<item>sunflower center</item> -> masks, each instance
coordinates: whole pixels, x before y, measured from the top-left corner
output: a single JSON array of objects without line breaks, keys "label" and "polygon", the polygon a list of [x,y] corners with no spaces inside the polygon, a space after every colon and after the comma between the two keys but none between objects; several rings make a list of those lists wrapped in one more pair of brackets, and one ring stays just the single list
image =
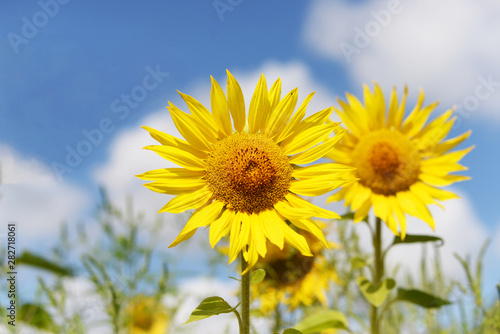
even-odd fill
[{"label": "sunflower center", "polygon": [[411,185],[417,181],[420,168],[420,157],[417,151],[409,139],[399,132],[386,129],[382,129],[371,133],[361,138],[354,150],[352,156],[355,167],[357,167],[357,175],[360,179],[360,183],[365,186],[370,188],[375,193],[388,196],[393,195],[398,192],[408,190]]},{"label": "sunflower center", "polygon": [[298,251],[291,256],[285,259],[278,259],[267,264],[267,271],[269,274],[269,279],[272,279],[280,285],[292,284],[301,281],[311,271],[314,266],[314,257],[308,257],[301,255]]},{"label": "sunflower center", "polygon": [[132,314],[133,321],[133,325],[144,330],[150,330],[153,324],[152,310],[153,311],[150,306],[147,306],[143,304],[138,304],[134,310],[134,314]]},{"label": "sunflower center", "polygon": [[291,179],[292,167],[282,149],[272,140],[260,134],[236,133],[218,142],[210,153],[206,163],[206,176],[210,189],[213,193],[215,198],[223,202],[231,209],[248,213],[257,213],[270,208],[279,201],[283,200],[288,191]]}]

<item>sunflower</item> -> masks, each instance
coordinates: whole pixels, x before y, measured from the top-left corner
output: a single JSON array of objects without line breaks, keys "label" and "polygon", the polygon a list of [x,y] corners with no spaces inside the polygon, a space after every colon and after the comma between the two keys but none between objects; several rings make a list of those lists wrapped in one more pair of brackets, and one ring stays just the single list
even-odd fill
[{"label": "sunflower", "polygon": [[127,306],[125,310],[127,330],[127,333],[132,334],[164,334],[167,330],[169,322],[169,318],[165,308],[153,297],[139,295],[133,298]]},{"label": "sunflower", "polygon": [[408,92],[406,87],[400,105],[394,88],[392,92],[387,111],[383,94],[379,86],[375,84],[374,94],[364,85],[364,105],[355,97],[347,92],[347,103],[339,99],[341,109],[334,109],[349,130],[336,149],[329,152],[327,156],[336,162],[358,168],[351,173],[359,180],[348,185],[329,198],[327,202],[345,199],[345,205],[355,212],[353,221],[358,222],[364,219],[373,206],[375,216],[384,221],[395,235],[399,235],[398,222],[401,232],[401,238],[404,239],[406,232],[406,213],[424,221],[434,230],[435,223],[427,206],[432,203],[443,207],[438,201],[459,197],[453,193],[439,188],[456,182],[469,179],[468,177],[449,173],[468,169],[458,163],[473,147],[451,152],[447,152],[469,137],[471,130],[451,139],[444,140],[453,126],[456,118],[452,116],[454,108],[448,110],[427,124],[428,119],[438,102],[423,107],[424,93],[420,91],[417,104],[404,120],[405,106]]},{"label": "sunflower", "polygon": [[[265,270],[266,274],[265,279],[260,283],[256,285],[252,285],[252,295],[260,299],[260,311],[266,315],[276,310],[279,304],[286,305],[291,311],[300,306],[309,306],[316,302],[320,302],[323,306],[327,306],[327,301],[325,292],[329,290],[330,282],[342,283],[334,269],[324,256],[324,245],[308,232],[301,231],[301,234],[305,237],[309,244],[314,257],[305,257],[294,249],[286,246],[281,250],[277,247],[273,245],[268,246],[268,253],[265,258],[261,259],[256,266]],[[330,247],[336,247],[337,245],[329,243]]]},{"label": "sunflower", "polygon": [[341,138],[346,130],[337,130],[339,123],[326,122],[334,108],[327,108],[304,119],[306,108],[314,93],[309,94],[295,113],[298,90],[294,89],[281,99],[281,80],[277,79],[268,92],[265,76],[261,76],[250,103],[248,117],[246,117],[244,98],[239,84],[228,70],[227,97],[217,82],[212,77],[211,98],[211,112],[191,96],[180,93],[191,113],[185,113],[171,103],[167,107],[177,128],[185,140],[180,139],[148,127],[143,127],[161,144],[144,147],[184,168],[166,168],[149,171],[137,177],[154,182],[144,184],[147,188],[160,193],[175,195],[159,212],[179,213],[191,209],[197,209],[170,247],[188,239],[201,227],[209,226],[209,238],[212,249],[223,236],[230,235],[229,264],[242,252],[250,269],[257,261],[259,256],[266,257],[266,239],[282,250],[285,243],[297,248],[303,256],[313,256],[305,238],[297,233],[296,228],[309,231],[326,245],[326,241],[320,229],[310,217],[339,218],[335,213],[316,206],[296,195],[317,196],[333,190],[351,181],[350,171],[352,167],[331,163],[326,163],[304,167],[298,166],[308,164],[326,155]]}]

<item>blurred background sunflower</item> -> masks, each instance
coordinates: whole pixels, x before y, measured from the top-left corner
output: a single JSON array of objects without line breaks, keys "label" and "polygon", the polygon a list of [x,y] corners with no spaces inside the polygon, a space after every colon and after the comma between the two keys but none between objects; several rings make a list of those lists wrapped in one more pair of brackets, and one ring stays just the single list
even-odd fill
[{"label": "blurred background sunflower", "polygon": [[125,321],[127,330],[126,334],[166,334],[170,320],[166,309],[157,298],[143,295],[138,295],[130,300],[129,304],[125,307]]},{"label": "blurred background sunflower", "polygon": [[344,199],[354,213],[354,221],[358,222],[364,219],[372,207],[376,216],[384,221],[393,233],[404,239],[406,232],[406,213],[421,219],[434,229],[434,220],[427,206],[433,203],[441,206],[440,201],[459,197],[452,192],[439,188],[456,182],[469,179],[469,177],[451,173],[468,169],[458,163],[474,147],[448,152],[468,138],[472,131],[466,132],[456,137],[445,140],[456,119],[453,115],[454,108],[450,109],[427,123],[432,111],[437,107],[437,101],[424,107],[424,94],[421,90],[416,105],[404,119],[408,92],[406,88],[399,104],[395,88],[391,92],[390,100],[386,103],[382,90],[376,83],[373,94],[365,84],[364,89],[364,105],[353,94],[346,93],[347,102],[338,99],[341,108],[334,108],[337,114],[349,130],[336,149],[329,152],[328,157],[339,163],[355,167],[350,173],[359,180],[348,185],[328,198],[329,202]]},{"label": "blurred background sunflower", "polygon": [[[343,282],[337,276],[335,269],[325,256],[326,248],[310,233],[301,230],[302,235],[309,241],[314,257],[306,257],[287,245],[282,250],[269,243],[267,256],[260,260],[256,268],[264,269],[267,274],[261,283],[252,286],[252,296],[259,300],[261,312],[266,315],[277,312],[280,304],[285,306],[290,310],[294,310],[301,306],[310,306],[315,303],[319,303],[324,306],[328,305],[326,294],[332,282],[339,284]],[[329,241],[330,250],[339,246]]]}]

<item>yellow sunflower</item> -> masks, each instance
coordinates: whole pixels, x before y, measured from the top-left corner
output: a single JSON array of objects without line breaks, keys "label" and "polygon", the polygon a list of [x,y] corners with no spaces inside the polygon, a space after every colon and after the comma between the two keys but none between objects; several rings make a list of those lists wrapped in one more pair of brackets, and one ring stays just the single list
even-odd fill
[{"label": "yellow sunflower", "polygon": [[153,297],[139,295],[132,299],[125,309],[125,320],[127,327],[127,333],[132,334],[165,334],[168,328],[169,322],[169,318],[166,309]]},{"label": "yellow sunflower", "polygon": [[[268,245],[268,253],[265,258],[259,260],[257,267],[265,270],[266,274],[265,279],[260,283],[256,285],[252,285],[252,295],[260,300],[260,309],[263,314],[268,314],[276,310],[279,303],[288,306],[289,310],[293,310],[300,306],[309,306],[316,302],[320,302],[323,306],[327,306],[327,300],[325,292],[329,290],[329,286],[331,282],[341,283],[334,269],[324,256],[323,252],[325,249],[323,244],[321,243],[308,232],[301,231],[301,233],[306,239],[310,245],[314,257],[305,257],[294,249],[286,246],[281,250],[273,245]],[[336,247],[334,243],[329,243],[330,247]]]},{"label": "yellow sunflower", "polygon": [[294,114],[298,89],[294,89],[281,99],[281,80],[277,80],[268,91],[264,75],[260,78],[250,103],[248,117],[246,117],[244,98],[239,84],[228,70],[227,97],[217,82],[212,77],[211,102],[211,112],[191,96],[180,93],[191,113],[185,113],[169,102],[168,109],[177,128],[185,140],[180,139],[148,127],[143,127],[161,144],[144,147],[157,153],[162,157],[184,168],[167,168],[150,171],[137,176],[142,179],[154,181],[144,185],[155,192],[177,195],[158,212],[178,213],[191,209],[197,209],[170,247],[190,238],[198,228],[208,226],[210,243],[213,248],[223,236],[230,235],[229,263],[233,261],[242,250],[250,269],[257,261],[259,256],[266,257],[266,239],[281,249],[287,243],[299,250],[305,256],[312,256],[306,239],[295,231],[296,227],[308,231],[326,245],[326,241],[320,229],[310,217],[339,218],[335,213],[316,206],[296,195],[317,196],[333,190],[351,181],[348,171],[353,167],[330,163],[301,167],[325,156],[341,138],[345,130],[337,130],[339,123],[326,122],[334,108],[327,108],[304,119],[306,108],[314,93],[310,93]]},{"label": "yellow sunflower", "polygon": [[364,105],[355,97],[347,92],[347,103],[339,99],[341,109],[335,109],[340,118],[349,129],[336,149],[329,152],[328,157],[337,162],[358,168],[351,175],[360,178],[330,197],[327,201],[345,200],[345,206],[349,205],[354,213],[354,221],[358,222],[364,219],[372,207],[376,216],[383,220],[394,234],[399,235],[398,222],[403,240],[406,232],[406,213],[425,221],[433,230],[435,224],[427,205],[436,204],[443,206],[437,201],[458,198],[454,193],[439,188],[456,182],[469,179],[468,177],[449,173],[468,169],[458,163],[473,147],[451,152],[447,152],[469,137],[471,130],[451,139],[445,140],[456,119],[452,115],[454,108],[448,110],[427,124],[427,120],[438,102],[423,107],[424,93],[420,91],[417,104],[404,120],[405,106],[408,92],[406,87],[400,105],[394,88],[387,109],[383,94],[379,86],[375,84],[374,94],[364,85]]}]

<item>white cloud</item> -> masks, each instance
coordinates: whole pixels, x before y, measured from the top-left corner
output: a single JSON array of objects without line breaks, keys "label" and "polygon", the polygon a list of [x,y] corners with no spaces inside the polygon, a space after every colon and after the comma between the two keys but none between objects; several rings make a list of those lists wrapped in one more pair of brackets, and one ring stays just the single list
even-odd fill
[{"label": "white cloud", "polygon": [[79,216],[88,206],[90,202],[89,196],[76,186],[69,183],[58,182],[50,168],[34,158],[25,157],[6,145],[0,144],[2,183],[0,190],[1,195],[0,202],[0,212],[2,212],[2,220],[6,222],[12,221],[17,223],[19,241],[21,245],[28,245],[33,241],[40,241],[48,237],[57,237],[59,230],[58,226],[62,221],[72,219]]},{"label": "white cloud", "polygon": [[304,27],[304,42],[317,52],[338,62],[346,64],[355,84],[370,83],[376,79],[386,90],[394,85],[401,87],[405,84],[410,85],[410,92],[417,93],[418,86],[424,88],[431,100],[441,99],[446,107],[456,104],[461,108],[464,118],[479,116],[500,121],[500,114],[495,110],[500,100],[500,44],[493,39],[500,33],[500,22],[494,14],[500,10],[500,3],[493,0],[467,1],[463,0],[457,1],[448,0],[442,1],[422,0],[416,1],[382,0],[368,1],[354,4],[346,1],[338,2],[319,0],[312,5]]}]

